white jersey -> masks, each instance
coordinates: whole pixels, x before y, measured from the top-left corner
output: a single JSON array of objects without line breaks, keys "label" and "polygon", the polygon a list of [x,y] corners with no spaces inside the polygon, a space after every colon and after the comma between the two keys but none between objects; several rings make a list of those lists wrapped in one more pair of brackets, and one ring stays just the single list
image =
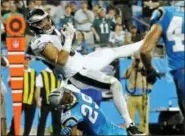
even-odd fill
[{"label": "white jersey", "polygon": [[34,37],[31,41],[31,45],[30,45],[33,51],[36,55],[38,58],[38,55],[41,60],[45,60],[48,63],[54,66],[54,69],[55,73],[61,74],[65,77],[68,78],[74,75],[82,69],[84,64],[83,63],[83,56],[79,53],[76,50],[75,52],[72,48],[73,53],[70,53],[69,57],[68,58],[67,62],[65,66],[58,65],[44,57],[41,53],[41,52],[45,47],[47,43],[51,42],[58,50],[59,51],[61,51],[63,47],[62,45],[62,41],[60,36],[56,35],[41,34]]},{"label": "white jersey", "polygon": [[79,72],[79,73],[85,70],[93,70],[100,71],[107,66],[113,61],[118,58],[131,56],[141,48],[143,41],[142,41],[128,45],[121,46],[116,48],[106,48],[101,50],[95,51],[87,55],[82,55],[76,51],[72,49],[68,58],[67,63],[63,66],[56,64],[43,56],[41,53],[49,41],[51,43],[60,51],[63,49],[62,42],[60,34],[54,35],[45,34],[41,34],[34,37],[31,41],[31,47],[36,56],[45,61],[53,66],[52,70],[53,70],[55,74],[62,74],[65,78],[69,78],[72,77]]}]

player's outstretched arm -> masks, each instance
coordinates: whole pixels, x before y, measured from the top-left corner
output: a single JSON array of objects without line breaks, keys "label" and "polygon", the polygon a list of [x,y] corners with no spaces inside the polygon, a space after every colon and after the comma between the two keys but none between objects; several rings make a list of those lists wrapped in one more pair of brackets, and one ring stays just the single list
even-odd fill
[{"label": "player's outstretched arm", "polygon": [[58,50],[52,43],[48,43],[45,47],[43,51],[42,50],[42,55],[44,56],[51,61],[57,64],[61,65],[65,65],[67,61],[69,54],[69,52],[64,50],[58,51]]},{"label": "player's outstretched arm", "polygon": [[145,36],[143,45],[141,49],[140,56],[141,54],[141,59],[146,70],[147,82],[150,84],[154,84],[156,81],[158,76],[159,79],[160,78],[159,73],[153,68],[151,60],[152,60],[151,53],[153,49],[156,45],[156,44],[159,40],[161,36],[162,32],[162,29],[160,25],[159,24],[155,24],[151,29],[146,36]]},{"label": "player's outstretched arm", "polygon": [[61,32],[64,36],[65,37],[65,41],[63,47],[64,48],[60,51],[58,51],[58,50],[52,43],[48,43],[42,52],[42,54],[50,60],[57,64],[61,65],[65,65],[69,56],[70,50],[71,50],[72,42],[74,35],[76,30],[74,28],[72,24],[68,23],[69,24],[65,25],[61,31]]},{"label": "player's outstretched arm", "polygon": [[143,45],[142,46],[140,50],[141,59],[146,70],[148,71],[152,71],[153,69],[151,61],[152,57],[151,59],[151,53],[154,48],[159,40],[161,36],[162,32],[162,29],[160,25],[158,24],[154,24],[156,25],[153,25],[151,29],[147,34],[144,39]]}]

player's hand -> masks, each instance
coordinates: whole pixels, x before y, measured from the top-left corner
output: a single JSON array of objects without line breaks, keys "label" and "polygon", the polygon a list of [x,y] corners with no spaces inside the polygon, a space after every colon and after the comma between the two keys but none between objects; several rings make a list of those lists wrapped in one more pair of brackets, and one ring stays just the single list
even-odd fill
[{"label": "player's hand", "polygon": [[158,77],[160,80],[161,76],[159,72],[158,72],[154,69],[150,70],[152,71],[147,71],[146,74],[147,78],[147,82],[150,84],[154,84],[157,80]]},{"label": "player's hand", "polygon": [[64,36],[66,39],[71,39],[72,40],[76,31],[76,30],[72,24],[70,23],[68,23],[65,25],[64,26],[61,31],[61,32]]},{"label": "player's hand", "polygon": [[66,127],[62,129],[61,134],[66,136],[67,134],[67,136],[71,134],[72,130],[70,127]]}]

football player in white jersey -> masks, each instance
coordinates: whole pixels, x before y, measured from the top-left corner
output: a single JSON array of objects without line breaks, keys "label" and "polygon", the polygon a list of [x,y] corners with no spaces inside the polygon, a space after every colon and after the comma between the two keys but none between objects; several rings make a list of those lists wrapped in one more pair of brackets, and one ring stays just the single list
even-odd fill
[{"label": "football player in white jersey", "polygon": [[115,77],[109,76],[100,71],[107,66],[113,61],[118,58],[130,56],[136,52],[141,48],[142,42],[115,48],[107,48],[93,52],[88,55],[83,56],[79,53],[71,48],[72,43],[75,32],[75,30],[71,24],[69,24],[63,28],[60,33],[55,27],[54,24],[46,12],[40,9],[34,9],[28,14],[27,22],[30,28],[36,35],[31,41],[28,51],[38,58],[44,62],[46,62],[48,66],[52,67],[52,70],[56,73],[62,74],[65,78],[69,80],[73,85],[80,89],[87,88],[91,87],[96,88],[103,90],[110,90],[113,95],[113,100],[119,112],[126,122],[128,134],[133,135],[143,135],[135,126],[129,115],[126,104],[124,96],[122,91],[123,89],[121,84]]}]

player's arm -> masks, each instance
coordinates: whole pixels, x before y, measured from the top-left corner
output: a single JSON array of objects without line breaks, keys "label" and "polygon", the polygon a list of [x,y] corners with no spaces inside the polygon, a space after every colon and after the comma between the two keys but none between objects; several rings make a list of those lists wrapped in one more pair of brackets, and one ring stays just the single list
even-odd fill
[{"label": "player's arm", "polygon": [[[47,43],[47,44],[42,52],[41,52],[43,56],[44,56],[53,62],[60,65],[65,65],[69,56],[69,53],[70,51],[63,50],[59,51],[58,50],[52,43]],[[70,47],[72,43],[69,43],[69,49]]]},{"label": "player's arm", "polygon": [[158,24],[154,24],[151,29],[147,34],[144,39],[143,45],[140,50],[140,53],[141,59],[146,70],[148,71],[152,71],[153,69],[153,67],[151,62],[152,56],[151,58],[151,53],[154,48],[159,40],[162,34],[162,27]]},{"label": "player's arm", "polygon": [[66,126],[62,129],[61,133],[62,135],[69,136],[79,135],[80,133],[78,129],[77,130],[77,126],[72,127],[68,127]]},{"label": "player's arm", "polygon": [[74,135],[72,134],[77,135],[73,133],[77,132],[74,130],[77,129],[77,125],[78,123],[76,119],[72,117],[68,119],[62,122],[64,123],[62,123],[63,127],[61,133],[63,135]]},{"label": "player's arm", "polygon": [[63,47],[61,51],[58,51],[58,50],[52,43],[48,42],[44,47],[44,48],[41,53],[42,53],[43,57],[44,56],[55,63],[61,65],[65,65],[68,59],[70,51],[71,51],[71,48],[74,35],[76,30],[74,28],[72,24],[69,23],[63,27],[63,31],[62,29],[61,32],[64,36],[65,37],[65,41]]}]

